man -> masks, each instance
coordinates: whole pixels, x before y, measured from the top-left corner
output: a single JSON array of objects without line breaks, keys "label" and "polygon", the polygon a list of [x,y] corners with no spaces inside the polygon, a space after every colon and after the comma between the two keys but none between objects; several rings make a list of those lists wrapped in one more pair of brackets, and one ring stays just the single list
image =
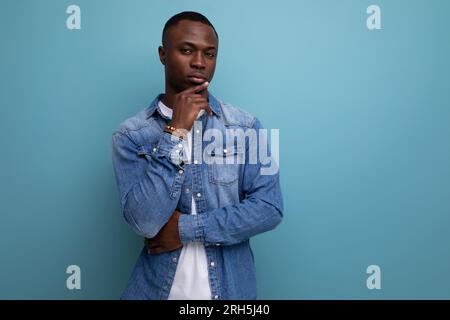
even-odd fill
[{"label": "man", "polygon": [[[122,299],[256,299],[256,280],[253,254],[249,242],[250,237],[274,228],[281,222],[283,206],[278,171],[267,174],[261,173],[268,163],[253,162],[255,150],[260,151],[260,139],[246,132],[259,132],[261,123],[249,113],[222,102],[209,93],[208,88],[215,71],[218,48],[218,36],[215,29],[206,17],[196,12],[182,12],[168,20],[163,31],[162,44],[159,48],[159,58],[165,69],[165,94],[159,94],[149,107],[122,123],[113,134],[113,163],[120,196],[122,210],[126,221],[136,233],[145,237],[145,246],[140,255]],[[250,141],[247,146],[223,138],[241,130]]]}]

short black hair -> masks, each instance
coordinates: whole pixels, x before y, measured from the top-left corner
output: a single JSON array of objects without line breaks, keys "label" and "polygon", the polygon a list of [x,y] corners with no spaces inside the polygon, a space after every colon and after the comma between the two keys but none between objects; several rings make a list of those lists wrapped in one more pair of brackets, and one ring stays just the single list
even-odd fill
[{"label": "short black hair", "polygon": [[166,23],[163,29],[162,36],[162,45],[164,46],[166,45],[165,40],[165,35],[167,31],[170,27],[175,26],[179,21],[184,20],[195,21],[200,22],[209,26],[212,28],[218,40],[219,36],[211,22],[203,15],[197,12],[191,11],[185,11],[177,14],[171,17]]}]

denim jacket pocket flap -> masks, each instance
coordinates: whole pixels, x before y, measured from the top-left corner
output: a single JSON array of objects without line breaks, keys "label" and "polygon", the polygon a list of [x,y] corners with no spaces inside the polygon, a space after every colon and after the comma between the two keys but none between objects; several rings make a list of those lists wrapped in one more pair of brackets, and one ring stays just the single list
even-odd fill
[{"label": "denim jacket pocket flap", "polygon": [[239,171],[240,165],[244,164],[244,153],[238,150],[228,151],[226,149],[218,152],[216,151],[211,152],[207,157],[207,161],[209,180],[212,184],[227,185],[234,184],[238,179],[239,175]]}]

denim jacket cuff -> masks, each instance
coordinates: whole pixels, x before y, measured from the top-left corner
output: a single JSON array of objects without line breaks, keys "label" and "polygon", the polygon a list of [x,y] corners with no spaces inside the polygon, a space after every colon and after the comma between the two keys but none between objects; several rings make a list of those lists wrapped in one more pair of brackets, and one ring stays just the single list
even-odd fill
[{"label": "denim jacket cuff", "polygon": [[182,166],[185,159],[184,158],[183,140],[181,138],[166,132],[163,132],[161,137],[158,143],[156,150],[159,156],[163,156],[170,160],[173,164]]},{"label": "denim jacket cuff", "polygon": [[181,214],[178,221],[179,234],[181,242],[184,244],[191,242],[204,242],[204,223],[202,214],[194,214],[196,215],[188,214]]}]

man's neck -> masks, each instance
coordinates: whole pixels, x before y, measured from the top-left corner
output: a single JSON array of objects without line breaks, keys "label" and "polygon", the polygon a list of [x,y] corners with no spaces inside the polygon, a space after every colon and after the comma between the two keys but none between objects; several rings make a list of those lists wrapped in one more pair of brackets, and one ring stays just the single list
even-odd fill
[{"label": "man's neck", "polygon": [[164,105],[171,109],[173,108],[174,99],[174,95],[167,92],[167,89],[166,92],[162,98],[161,100]]}]

